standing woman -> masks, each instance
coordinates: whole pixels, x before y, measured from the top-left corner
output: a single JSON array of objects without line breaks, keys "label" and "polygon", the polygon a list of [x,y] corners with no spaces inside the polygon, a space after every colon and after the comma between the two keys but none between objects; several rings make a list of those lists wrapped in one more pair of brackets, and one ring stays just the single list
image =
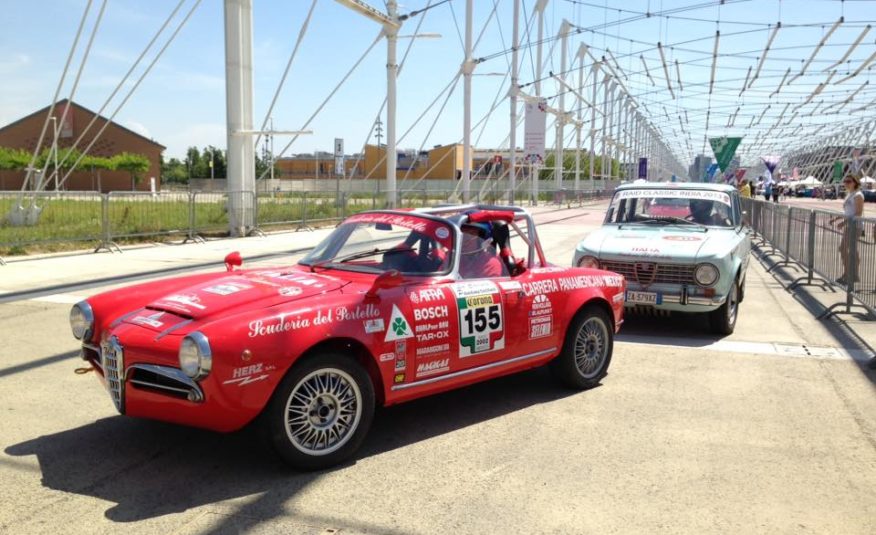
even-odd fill
[{"label": "standing woman", "polygon": [[858,281],[858,269],[860,262],[860,258],[856,259],[856,265],[854,271],[854,277],[849,276],[848,258],[853,229],[853,218],[862,217],[864,206],[864,197],[860,187],[860,179],[851,175],[847,175],[842,182],[848,193],[843,203],[843,208],[844,218],[839,218],[838,227],[843,230],[843,235],[840,247],[840,251],[843,268],[843,273],[837,280],[837,282],[844,285],[849,283]]}]

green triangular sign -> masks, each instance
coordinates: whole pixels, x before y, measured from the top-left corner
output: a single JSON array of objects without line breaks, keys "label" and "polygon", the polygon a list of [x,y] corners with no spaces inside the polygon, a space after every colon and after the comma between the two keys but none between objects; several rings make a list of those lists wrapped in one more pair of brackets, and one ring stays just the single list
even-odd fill
[{"label": "green triangular sign", "polygon": [[713,150],[716,160],[722,173],[726,170],[729,165],[742,138],[740,137],[722,137],[718,138],[710,138],[710,144]]}]

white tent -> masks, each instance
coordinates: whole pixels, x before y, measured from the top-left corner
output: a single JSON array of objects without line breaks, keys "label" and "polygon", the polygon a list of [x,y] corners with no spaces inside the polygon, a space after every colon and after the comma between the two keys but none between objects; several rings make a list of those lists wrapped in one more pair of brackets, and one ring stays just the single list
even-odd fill
[{"label": "white tent", "polygon": [[805,179],[798,182],[797,185],[812,186],[820,185],[823,183],[812,176],[811,175],[806,178]]},{"label": "white tent", "polygon": [[861,179],[861,183],[864,184],[869,184],[876,183],[876,179],[873,178],[868,176],[866,176]]}]

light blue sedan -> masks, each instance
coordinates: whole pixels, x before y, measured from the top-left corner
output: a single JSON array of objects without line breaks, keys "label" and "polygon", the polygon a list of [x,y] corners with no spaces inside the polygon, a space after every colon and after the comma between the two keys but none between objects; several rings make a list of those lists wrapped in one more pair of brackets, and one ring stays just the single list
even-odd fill
[{"label": "light blue sedan", "polygon": [[627,282],[625,306],[629,308],[702,313],[707,313],[712,331],[719,334],[731,334],[735,327],[739,304],[744,296],[745,276],[749,261],[751,245],[748,230],[744,224],[737,191],[730,185],[687,183],[633,183],[619,187],[612,198],[602,227],[589,235],[577,245],[573,261],[574,266],[596,267],[616,272],[624,276]]}]

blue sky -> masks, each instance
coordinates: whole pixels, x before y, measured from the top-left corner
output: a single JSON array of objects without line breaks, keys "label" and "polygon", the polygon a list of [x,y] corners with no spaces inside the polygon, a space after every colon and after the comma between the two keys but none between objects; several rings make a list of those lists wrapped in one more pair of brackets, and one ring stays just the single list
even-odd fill
[{"label": "blue sky", "polygon": [[[768,97],[787,67],[798,69],[826,30],[843,13],[849,22],[876,19],[874,2],[821,0],[739,0],[676,14],[715,22],[656,17],[618,25],[609,24],[634,16],[626,11],[663,11],[705,2],[701,0],[591,0],[583,5],[564,0],[551,0],[545,12],[546,36],[555,35],[563,17],[584,28],[609,23],[607,29],[575,35],[570,40],[571,53],[585,40],[599,56],[609,47],[629,76],[625,83],[641,102],[647,103],[656,123],[677,129],[675,143],[684,147],[677,120],[687,109],[691,142],[699,153],[705,126],[704,110],[712,105],[713,113],[708,135],[752,135],[743,128],[768,103],[773,103],[765,117],[776,116],[786,102],[800,103],[823,78],[822,69],[841,56],[862,30],[862,25],[843,24],[820,53],[807,74],[776,96]],[[118,122],[167,146],[166,157],[181,156],[188,145],[225,147],[224,27],[222,1],[205,0],[116,118]],[[86,0],[0,1],[6,29],[0,35],[0,126],[46,105],[53,95]],[[273,115],[276,129],[300,129],[306,120],[377,36],[378,26],[331,0],[319,0],[309,29]],[[74,99],[97,111],[178,1],[111,0],[108,5]],[[454,0],[428,12],[419,32],[441,33],[442,39],[417,39],[399,80],[399,135],[405,132],[455,75],[464,56],[454,17],[463,31],[465,2]],[[360,150],[385,94],[385,43],[380,42],[310,126],[315,135],[299,137],[289,153],[331,150],[333,138],[344,137],[348,154]],[[263,118],[310,5],[310,0],[254,1],[255,114],[257,127]],[[405,148],[429,147],[462,139],[462,86],[460,82],[428,138],[436,112],[429,112],[399,145]],[[509,49],[511,37],[511,0],[497,0],[497,17],[489,19],[494,0],[475,0],[475,38],[489,20],[475,55],[480,58]],[[770,32],[764,25],[780,19],[785,26],[808,23],[816,26],[780,30],[757,84],[740,98],[737,94],[748,67],[755,65]],[[474,121],[481,119],[507,87],[502,76],[476,76],[473,85]],[[480,147],[500,147],[508,133],[508,103],[503,102],[482,131],[473,133]],[[657,41],[664,43],[670,64],[677,58],[682,65],[683,90],[670,99],[655,46]],[[696,84],[708,84],[715,28],[722,32],[716,87],[711,99]],[[500,55],[478,66],[477,74],[506,73],[511,55]],[[848,65],[853,68],[874,51],[874,30],[851,56]],[[853,92],[870,72],[823,93],[833,99]],[[85,44],[83,39],[62,96],[68,95]],[[524,54],[521,83],[533,81],[530,57]],[[868,103],[876,94],[876,79],[854,101]],[[546,70],[559,71],[559,47],[545,60]],[[737,105],[744,106],[734,128],[724,128]],[[656,86],[643,74],[639,53],[644,54]],[[420,18],[407,20],[400,34],[412,34]],[[428,0],[402,4],[402,13],[423,7]],[[546,80],[542,93],[556,95],[556,84]],[[90,28],[101,2],[95,0],[86,28]],[[528,14],[536,1],[523,0]],[[400,59],[409,41],[400,40]],[[798,120],[817,124],[818,117]],[[182,13],[194,3],[186,0]],[[381,10],[384,2],[371,0]],[[118,96],[105,114],[114,109]]]}]

